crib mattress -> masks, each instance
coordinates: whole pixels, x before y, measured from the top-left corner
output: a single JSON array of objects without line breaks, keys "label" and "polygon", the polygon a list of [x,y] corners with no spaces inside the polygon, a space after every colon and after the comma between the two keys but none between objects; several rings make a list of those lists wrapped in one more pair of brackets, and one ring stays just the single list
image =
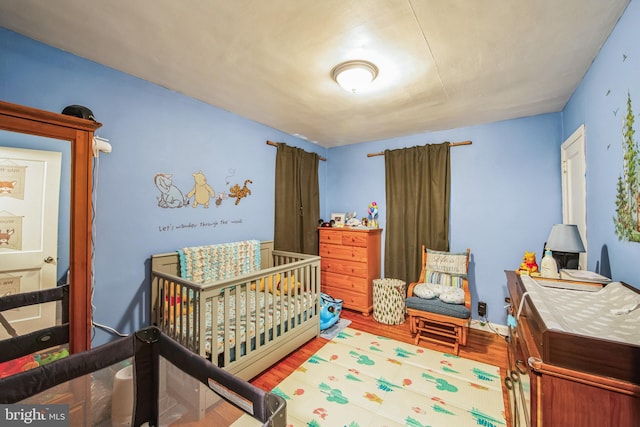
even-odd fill
[{"label": "crib mattress", "polygon": [[[242,290],[240,300],[240,343],[247,343],[247,324],[249,323],[248,339],[256,338],[256,332],[261,334],[272,327],[281,323],[281,317],[284,313],[284,319],[292,319],[296,313],[305,312],[313,306],[311,297],[298,296],[292,297],[276,295],[274,304],[274,294],[266,292],[257,292],[257,298],[255,292],[249,292],[250,305],[249,310],[250,316],[247,322],[247,312],[245,292]],[[224,298],[218,298],[216,346],[218,355],[224,352],[225,345],[224,340]],[[229,300],[229,331],[227,343],[231,348],[236,346],[236,310],[235,295],[230,295]],[[206,335],[207,339],[206,346],[207,353],[211,353],[212,329],[212,301],[208,300],[206,304]],[[266,305],[267,309],[265,309],[265,301],[269,301]]]},{"label": "crib mattress", "polygon": [[[312,314],[314,306],[314,297],[310,293],[293,296],[273,294],[269,292],[257,292],[249,291],[249,310],[247,310],[245,291],[240,291],[240,309],[239,334],[236,334],[238,324],[236,320],[237,315],[236,296],[233,292],[228,296],[229,322],[229,330],[227,344],[230,348],[234,348],[237,341],[244,343],[255,338],[257,334],[262,334],[274,327],[281,324],[281,318],[295,320],[301,315],[304,319]],[[223,354],[225,347],[225,306],[225,295],[220,295],[216,300],[217,305],[215,349],[217,354]],[[205,334],[206,338],[205,347],[206,354],[212,354],[213,328],[213,298],[208,298],[205,303]],[[187,331],[186,324],[194,325],[193,319],[189,322],[182,322],[183,328],[182,333],[198,338],[198,332],[192,328]],[[191,309],[188,316],[194,316]],[[247,332],[247,322],[249,326]]]}]

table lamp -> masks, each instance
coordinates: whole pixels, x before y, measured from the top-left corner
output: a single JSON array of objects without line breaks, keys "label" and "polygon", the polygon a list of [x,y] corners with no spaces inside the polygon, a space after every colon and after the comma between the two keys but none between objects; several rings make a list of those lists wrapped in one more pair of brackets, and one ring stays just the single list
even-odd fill
[{"label": "table lamp", "polygon": [[552,251],[552,254],[558,265],[558,269],[578,269],[579,265],[579,254],[586,251],[578,229],[576,224],[554,224],[546,244],[546,248]]}]

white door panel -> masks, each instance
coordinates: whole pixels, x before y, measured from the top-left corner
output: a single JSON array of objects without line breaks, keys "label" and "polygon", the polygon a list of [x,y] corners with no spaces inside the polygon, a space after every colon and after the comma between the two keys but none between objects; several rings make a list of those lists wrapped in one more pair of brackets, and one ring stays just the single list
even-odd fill
[{"label": "white door panel", "polygon": [[[56,271],[59,198],[61,163],[62,154],[58,152],[0,147],[0,295],[29,292],[55,287],[57,283]],[[55,324],[55,303],[26,307],[2,313],[19,335]],[[9,338],[9,333],[0,327],[0,339]]]},{"label": "white door panel", "polygon": [[[584,124],[582,125],[561,145],[562,177],[563,215],[563,223],[568,224],[576,224],[580,232],[586,252],[588,251],[587,242],[586,193],[586,165],[585,132]],[[587,265],[587,252],[580,254],[580,269],[586,269]]]}]

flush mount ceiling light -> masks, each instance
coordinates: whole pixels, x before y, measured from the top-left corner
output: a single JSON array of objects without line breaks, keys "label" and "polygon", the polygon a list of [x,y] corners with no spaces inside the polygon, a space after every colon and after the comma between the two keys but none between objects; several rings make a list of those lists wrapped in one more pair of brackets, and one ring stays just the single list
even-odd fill
[{"label": "flush mount ceiling light", "polygon": [[344,89],[350,92],[355,93],[363,89],[373,81],[378,76],[378,69],[373,63],[362,60],[353,60],[339,64],[332,69],[331,74],[332,78]]}]

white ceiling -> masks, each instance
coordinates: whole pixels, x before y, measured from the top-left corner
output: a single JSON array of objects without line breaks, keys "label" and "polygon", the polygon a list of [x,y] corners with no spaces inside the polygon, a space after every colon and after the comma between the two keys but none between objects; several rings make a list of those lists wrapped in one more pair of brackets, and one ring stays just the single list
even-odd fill
[{"label": "white ceiling", "polygon": [[[325,147],[330,147],[477,124],[562,110],[630,0],[219,0],[0,0],[0,26],[107,66],[122,71],[291,134],[298,134]],[[330,71],[338,63],[351,59],[365,59],[377,64],[380,74],[368,91],[354,95],[341,89],[331,78]]]}]

